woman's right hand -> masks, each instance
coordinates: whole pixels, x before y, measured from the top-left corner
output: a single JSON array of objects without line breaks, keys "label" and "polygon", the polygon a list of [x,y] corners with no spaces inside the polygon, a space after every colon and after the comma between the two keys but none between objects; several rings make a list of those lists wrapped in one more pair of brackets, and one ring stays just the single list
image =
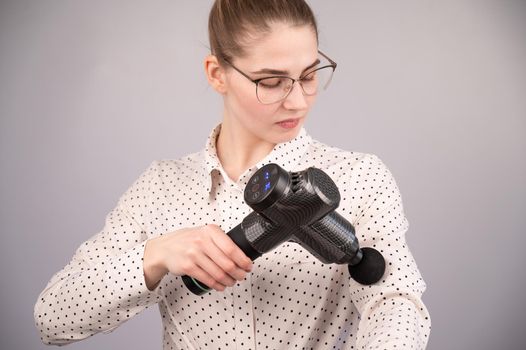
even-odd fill
[{"label": "woman's right hand", "polygon": [[209,287],[222,292],[228,286],[232,286],[238,281],[243,280],[252,267],[252,262],[221,228],[213,224],[203,226],[182,229],[148,240],[145,247],[143,262],[144,275],[147,288],[153,291],[164,275],[168,272],[178,276],[187,275],[196,279]]}]

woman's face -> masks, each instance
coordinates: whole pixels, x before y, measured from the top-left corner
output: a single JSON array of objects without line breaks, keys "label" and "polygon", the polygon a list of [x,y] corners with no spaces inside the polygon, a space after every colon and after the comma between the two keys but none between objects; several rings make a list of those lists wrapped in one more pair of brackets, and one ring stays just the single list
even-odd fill
[{"label": "woman's face", "polygon": [[[226,80],[226,91],[224,95],[225,107],[225,121],[237,134],[242,133],[249,137],[275,144],[291,140],[296,137],[304,122],[309,111],[315,100],[315,96],[305,96],[299,84],[295,83],[292,90],[286,99],[273,104],[265,105],[259,102],[256,95],[256,85],[234,69],[227,67]],[[236,58],[231,63],[253,79],[257,79],[277,75],[284,75],[297,79],[318,59],[317,42],[315,34],[310,26],[293,26],[281,23],[272,24],[272,31],[253,43],[246,50],[247,56]],[[283,71],[283,74],[255,73],[264,69]]]}]

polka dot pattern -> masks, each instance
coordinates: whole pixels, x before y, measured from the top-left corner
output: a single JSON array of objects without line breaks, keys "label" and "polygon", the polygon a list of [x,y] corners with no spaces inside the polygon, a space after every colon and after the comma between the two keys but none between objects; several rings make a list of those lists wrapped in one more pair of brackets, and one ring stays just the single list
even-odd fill
[{"label": "polka dot pattern", "polygon": [[[269,155],[234,181],[227,176],[218,159],[214,143],[222,125],[218,125],[212,132],[203,151],[175,160],[154,161],[121,198],[116,207],[107,217],[103,230],[80,246],[68,265],[52,277],[35,305],[35,320],[44,344],[64,344],[85,338],[100,332],[108,332],[151,305],[158,304],[163,324],[164,349],[339,349],[424,349],[430,333],[430,317],[421,297],[426,286],[405,241],[408,223],[404,215],[400,194],[392,175],[379,158],[373,155],[344,151],[313,140],[303,128],[295,140],[277,145]],[[148,291],[144,282],[142,259],[146,240],[178,229],[214,223],[227,232],[237,225],[251,210],[243,200],[243,190],[250,176],[262,166],[273,161],[289,171],[298,171],[313,166],[324,170],[337,184],[341,195],[341,203],[337,211],[354,225],[361,246],[375,247],[386,257],[386,272],[382,280],[371,286],[363,286],[351,280],[346,266],[322,263],[300,246],[291,242],[285,243],[256,260],[252,271],[245,280],[222,292],[213,291],[201,296],[195,296],[184,287],[180,277],[167,274],[154,291]]]}]

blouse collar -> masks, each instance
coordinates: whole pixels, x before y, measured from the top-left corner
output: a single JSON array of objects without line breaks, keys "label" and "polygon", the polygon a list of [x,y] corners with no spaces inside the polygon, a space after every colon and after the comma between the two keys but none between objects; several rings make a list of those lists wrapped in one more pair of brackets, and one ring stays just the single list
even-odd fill
[{"label": "blouse collar", "polygon": [[[312,141],[312,139],[303,126],[296,137],[289,141],[281,143],[275,145],[271,152],[255,165],[245,171],[239,178],[238,183],[244,187],[250,178],[258,169],[267,164],[272,163],[276,163],[287,171],[293,171],[307,150]],[[216,142],[222,125],[218,124],[212,131],[207,139],[205,147],[203,151],[204,155],[203,159],[204,163],[202,168],[204,179],[204,183],[208,192],[210,192],[212,185],[213,172],[216,171],[222,175],[225,181],[232,182],[228,177],[221,164],[217,154]]]}]

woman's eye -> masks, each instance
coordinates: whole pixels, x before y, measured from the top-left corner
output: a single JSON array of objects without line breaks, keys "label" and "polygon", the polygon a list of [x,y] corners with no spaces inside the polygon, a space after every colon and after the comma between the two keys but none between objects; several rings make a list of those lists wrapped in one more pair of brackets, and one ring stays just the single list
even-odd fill
[{"label": "woman's eye", "polygon": [[258,83],[262,86],[266,88],[275,88],[280,86],[282,82],[282,79],[280,78],[267,78],[262,80]]},{"label": "woman's eye", "polygon": [[303,81],[310,81],[315,79],[316,77],[316,71],[312,72],[306,75],[302,78],[300,79]]}]

